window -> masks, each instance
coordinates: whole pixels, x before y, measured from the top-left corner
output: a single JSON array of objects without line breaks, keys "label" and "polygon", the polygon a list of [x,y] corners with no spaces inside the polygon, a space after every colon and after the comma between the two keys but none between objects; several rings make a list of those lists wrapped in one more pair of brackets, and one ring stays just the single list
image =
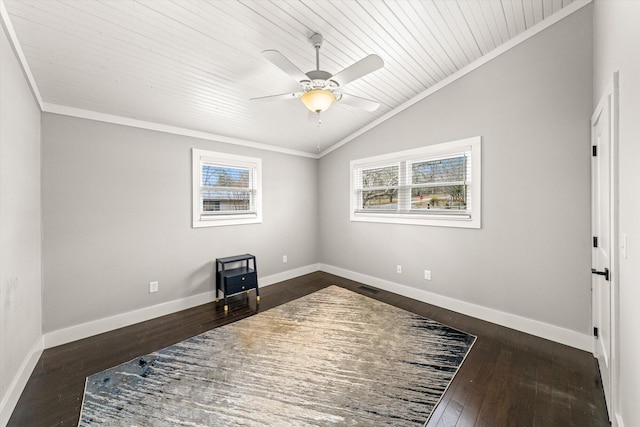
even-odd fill
[{"label": "window", "polygon": [[360,221],[426,225],[472,228],[480,228],[480,214],[481,198],[480,193],[481,139],[479,136],[415,149],[351,161],[351,221]]},{"label": "window", "polygon": [[201,227],[257,223],[262,222],[260,185],[261,177],[261,159],[195,149],[192,150],[193,172],[193,228]]}]

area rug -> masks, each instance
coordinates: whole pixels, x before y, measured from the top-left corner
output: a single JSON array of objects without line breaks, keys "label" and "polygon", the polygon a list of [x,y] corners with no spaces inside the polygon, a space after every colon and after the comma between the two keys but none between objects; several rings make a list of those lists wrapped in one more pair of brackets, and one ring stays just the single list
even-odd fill
[{"label": "area rug", "polygon": [[88,377],[79,426],[383,426],[420,426],[424,425],[471,348],[475,337],[412,313],[336,286],[332,286],[296,300],[202,334],[161,350]]}]

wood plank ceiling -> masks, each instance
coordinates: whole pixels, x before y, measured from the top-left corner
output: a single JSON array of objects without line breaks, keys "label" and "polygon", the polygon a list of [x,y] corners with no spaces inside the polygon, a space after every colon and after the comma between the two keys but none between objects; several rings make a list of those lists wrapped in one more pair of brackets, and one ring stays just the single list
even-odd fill
[{"label": "wood plank ceiling", "polygon": [[[214,0],[4,0],[4,5],[46,110],[54,111],[61,106],[169,125],[309,153],[322,151],[364,127],[572,3],[573,0],[361,0],[344,1],[330,0]],[[375,100],[381,105],[374,113],[338,103],[321,115],[322,123],[310,115],[298,99],[263,104],[248,100],[253,97],[298,91],[299,85],[262,56],[261,51],[276,48],[304,72],[315,69],[315,52],[308,38],[315,32],[321,33],[325,40],[320,53],[320,68],[333,74],[374,52],[383,58],[385,67],[347,85],[347,93]]]}]

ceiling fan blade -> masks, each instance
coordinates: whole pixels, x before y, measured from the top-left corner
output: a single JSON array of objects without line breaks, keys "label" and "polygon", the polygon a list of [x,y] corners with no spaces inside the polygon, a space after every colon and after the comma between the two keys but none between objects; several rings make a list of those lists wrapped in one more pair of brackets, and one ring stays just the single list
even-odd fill
[{"label": "ceiling fan blade", "polygon": [[268,102],[286,100],[299,98],[304,92],[295,92],[293,93],[289,93],[273,95],[261,97],[251,98],[250,101],[264,102]]},{"label": "ceiling fan blade", "polygon": [[377,102],[367,99],[344,93],[341,92],[340,102],[345,104],[359,108],[370,112],[374,111],[381,105]]},{"label": "ceiling fan blade", "polygon": [[332,77],[330,78],[342,86],[343,86],[351,82],[381,68],[384,66],[384,61],[377,55],[371,54],[341,71]]},{"label": "ceiling fan blade", "polygon": [[301,70],[282,54],[276,50],[266,50],[262,52],[264,57],[298,82],[310,79]]}]

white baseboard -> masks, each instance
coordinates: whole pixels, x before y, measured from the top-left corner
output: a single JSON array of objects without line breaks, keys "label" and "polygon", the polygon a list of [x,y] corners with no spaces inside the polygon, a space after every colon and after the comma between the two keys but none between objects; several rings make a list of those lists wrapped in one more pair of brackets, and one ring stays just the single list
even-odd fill
[{"label": "white baseboard", "polygon": [[625,425],[622,417],[620,413],[615,413],[615,419],[616,423],[613,425],[616,427],[625,427]]},{"label": "white baseboard", "polygon": [[266,286],[277,283],[283,281],[291,279],[304,275],[312,273],[320,270],[320,264],[311,264],[309,265],[279,273],[274,274],[269,276],[259,278],[259,286],[261,287]]},{"label": "white baseboard", "polygon": [[44,339],[41,337],[36,340],[13,379],[6,393],[0,402],[0,426],[4,427],[7,425],[13,411],[27,383],[29,378],[35,367],[44,349]]},{"label": "white baseboard", "polygon": [[593,347],[592,339],[590,335],[531,319],[493,309],[422,290],[374,277],[326,264],[320,264],[318,268],[322,271],[366,284],[411,298],[496,324],[560,343],[586,351],[591,352]]},{"label": "white baseboard", "polygon": [[[145,321],[211,302],[216,299],[215,290],[206,292],[181,299],[175,300],[96,320],[49,332],[44,335],[44,348],[50,348],[113,330]],[[259,286],[262,287],[320,270],[318,264],[310,265],[263,277],[259,277]]]},{"label": "white baseboard", "polygon": [[215,299],[215,291],[207,291],[207,292],[177,300],[167,302],[124,313],[119,314],[45,333],[44,338],[44,343],[46,349],[110,331],[123,327],[131,325],[207,303]]}]

